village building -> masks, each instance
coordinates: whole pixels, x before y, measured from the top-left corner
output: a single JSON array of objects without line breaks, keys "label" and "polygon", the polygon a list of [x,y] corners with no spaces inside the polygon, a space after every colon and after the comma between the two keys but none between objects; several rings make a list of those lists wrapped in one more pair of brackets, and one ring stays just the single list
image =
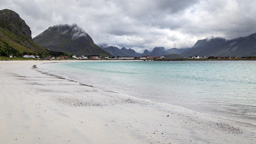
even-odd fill
[{"label": "village building", "polygon": [[160,60],[165,59],[165,56],[157,56],[153,58],[156,59]]},{"label": "village building", "polygon": [[142,56],[141,55],[140,60],[151,60],[152,58],[152,56]]},{"label": "village building", "polygon": [[203,57],[197,56],[190,56],[189,59],[201,59]]},{"label": "village building", "polygon": [[23,58],[36,58],[36,56],[32,55],[24,55]]},{"label": "village building", "polygon": [[96,60],[100,60],[101,59],[99,55],[92,55],[88,56],[90,58],[88,59]]}]

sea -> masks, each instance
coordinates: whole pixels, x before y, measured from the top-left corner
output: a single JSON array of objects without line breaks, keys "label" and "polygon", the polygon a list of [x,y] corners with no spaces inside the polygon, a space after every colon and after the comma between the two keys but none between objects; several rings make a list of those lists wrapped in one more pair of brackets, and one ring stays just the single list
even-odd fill
[{"label": "sea", "polygon": [[44,65],[42,68],[46,68],[48,72],[52,73],[90,85],[102,90],[111,91],[154,102],[174,105],[195,111],[234,120],[248,123],[256,125],[256,61],[88,61],[84,62],[76,62],[54,63]]}]

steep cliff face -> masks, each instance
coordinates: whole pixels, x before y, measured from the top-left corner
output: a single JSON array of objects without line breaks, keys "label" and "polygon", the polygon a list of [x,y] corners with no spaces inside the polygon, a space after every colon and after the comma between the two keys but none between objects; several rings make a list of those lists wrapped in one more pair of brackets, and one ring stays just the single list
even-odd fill
[{"label": "steep cliff face", "polygon": [[11,10],[6,9],[4,10],[0,10],[0,55],[5,56],[13,55],[20,56],[25,52],[26,53],[41,53],[46,51],[42,48],[33,42],[31,36],[31,31],[29,27],[25,22],[17,13]]},{"label": "steep cliff face", "polygon": [[0,11],[0,26],[5,29],[8,30],[13,33],[19,35],[24,36],[30,39],[32,39],[31,36],[31,31],[30,29],[23,19],[21,19],[19,15],[13,11],[5,9],[5,10]]},{"label": "steep cliff face", "polygon": [[65,52],[70,54],[87,55],[93,55],[110,56],[110,54],[104,51],[95,44],[94,43],[91,37],[81,28],[76,25],[56,25],[58,26],[54,26],[50,27],[42,33],[37,36],[33,39],[35,43],[47,49],[53,50],[56,51]]}]

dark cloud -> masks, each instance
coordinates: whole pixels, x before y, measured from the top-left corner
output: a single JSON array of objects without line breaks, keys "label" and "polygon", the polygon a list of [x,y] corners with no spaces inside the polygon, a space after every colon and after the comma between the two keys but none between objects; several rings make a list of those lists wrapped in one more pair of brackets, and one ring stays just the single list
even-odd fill
[{"label": "dark cloud", "polygon": [[94,40],[97,44],[104,43],[119,46],[132,47],[140,51],[145,48],[150,49],[157,46],[163,46],[167,48],[176,47],[186,47],[191,46],[199,39],[214,36],[218,36],[230,39],[236,37],[245,36],[250,34],[256,32],[256,8],[255,10],[256,1],[250,0],[192,0],[156,0],[154,1],[142,0],[75,0],[71,1],[67,0],[0,0],[0,9],[8,8],[18,12],[31,28],[34,37],[51,26],[61,24],[76,24],[83,28]]}]

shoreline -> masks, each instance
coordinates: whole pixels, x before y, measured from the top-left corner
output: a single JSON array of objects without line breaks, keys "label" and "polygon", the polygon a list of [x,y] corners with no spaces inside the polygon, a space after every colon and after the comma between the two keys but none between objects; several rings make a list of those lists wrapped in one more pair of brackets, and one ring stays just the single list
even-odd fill
[{"label": "shoreline", "polygon": [[52,61],[57,62],[61,62],[65,61],[67,62],[78,61],[76,62],[83,61],[256,61],[256,57],[244,57],[230,58],[209,58],[211,59],[206,58],[194,59],[190,58],[186,58],[170,59],[145,59],[147,60],[139,59],[133,59],[129,60],[121,59],[88,59],[84,60],[80,59],[68,59],[56,60],[58,59],[53,60],[37,59],[32,59],[19,57],[15,58],[4,57],[0,57],[0,61],[41,61],[48,62]]},{"label": "shoreline", "polygon": [[0,94],[1,101],[0,106],[0,119],[3,123],[0,124],[0,131],[5,133],[0,138],[0,143],[88,143],[171,143],[253,143],[256,139],[256,127],[246,124],[228,120],[182,108],[168,104],[164,104],[146,101],[111,92],[105,91],[65,79],[59,79],[54,76],[40,73],[33,69],[33,65],[54,62],[52,61],[0,61],[0,76],[2,80],[0,90],[2,94]]},{"label": "shoreline", "polygon": [[[192,113],[199,113],[201,114],[210,116],[225,120],[230,121],[232,121],[238,123],[250,125],[254,127],[256,127],[256,123],[253,123],[251,120],[250,122],[245,120],[238,117],[232,117],[230,118],[226,116],[222,115],[217,115],[212,113],[208,113],[200,111],[193,110],[188,108],[177,105],[174,105],[170,103],[160,102],[155,101],[148,99],[138,97],[121,93],[117,91],[107,90],[101,89],[100,87],[96,87],[93,85],[88,84],[84,83],[81,82],[76,80],[65,77],[62,76],[54,73],[42,71],[44,69],[40,69],[40,67],[37,67],[37,65],[35,65],[32,67],[36,66],[36,72],[37,71],[43,74],[50,75],[48,76],[53,76],[60,79],[65,79],[65,80],[77,83],[81,85],[90,87],[98,89],[102,91],[109,92],[117,93],[123,96],[128,97],[132,99],[137,99],[135,100],[143,101],[156,104],[157,105],[161,105],[165,106],[168,105],[172,107],[176,107],[180,109],[185,109],[183,110],[189,111]],[[77,60],[79,61],[67,61],[67,63],[72,62],[94,62],[93,60],[91,61],[81,61]],[[44,63],[42,64],[60,63],[62,62],[46,62],[48,63]],[[126,60],[118,60],[121,61],[128,61]],[[100,60],[104,62],[106,60]],[[66,62],[64,61],[63,61],[64,63]],[[232,119],[235,118],[237,119]]]}]

